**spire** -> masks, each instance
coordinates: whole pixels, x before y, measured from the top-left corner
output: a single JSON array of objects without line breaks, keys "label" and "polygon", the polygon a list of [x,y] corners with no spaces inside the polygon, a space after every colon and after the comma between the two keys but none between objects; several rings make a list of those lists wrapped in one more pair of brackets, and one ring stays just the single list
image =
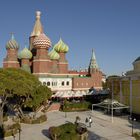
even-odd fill
[{"label": "spire", "polygon": [[44,32],[43,29],[43,27],[41,23],[40,18],[41,12],[40,11],[36,11],[36,19],[35,24],[33,30],[31,34],[31,36],[37,36]]},{"label": "spire", "polygon": [[96,57],[93,49],[92,50],[92,56],[91,56],[89,68],[92,69],[98,69],[98,65],[96,61]]},{"label": "spire", "polygon": [[14,33],[11,33],[11,40],[12,40],[16,39],[14,37]]}]

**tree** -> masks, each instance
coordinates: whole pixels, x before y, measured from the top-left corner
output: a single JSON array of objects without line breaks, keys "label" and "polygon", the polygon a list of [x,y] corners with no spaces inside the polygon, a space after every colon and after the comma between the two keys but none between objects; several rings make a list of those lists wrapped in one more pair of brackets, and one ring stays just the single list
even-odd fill
[{"label": "tree", "polygon": [[9,105],[11,103],[15,105],[15,107],[19,113],[19,114],[21,118],[23,114],[21,108],[21,107],[27,105],[32,105],[34,108],[41,104],[44,101],[48,99],[51,95],[51,90],[48,88],[42,85],[38,78],[31,74],[23,70],[19,69],[10,68],[4,69],[1,68],[0,71],[0,98],[2,101],[0,105],[0,126],[2,126],[3,122],[3,110],[4,106],[8,100],[7,99],[7,98],[13,100],[10,100]]}]

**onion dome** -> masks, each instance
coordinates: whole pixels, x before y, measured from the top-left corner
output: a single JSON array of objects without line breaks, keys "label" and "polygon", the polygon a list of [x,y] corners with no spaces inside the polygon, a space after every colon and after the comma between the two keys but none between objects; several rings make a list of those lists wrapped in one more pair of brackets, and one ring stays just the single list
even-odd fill
[{"label": "onion dome", "polygon": [[14,38],[14,35],[12,34],[11,38],[6,44],[6,49],[18,49],[19,47],[19,45]]},{"label": "onion dome", "polygon": [[63,42],[61,38],[60,38],[59,42],[55,45],[54,46],[55,51],[59,53],[67,53],[69,49],[67,45]]},{"label": "onion dome", "polygon": [[33,42],[33,46],[34,44],[35,48],[41,47],[45,48],[43,47],[48,48],[51,46],[51,42],[49,38],[43,33],[41,34],[37,37],[36,36]]},{"label": "onion dome", "polygon": [[57,60],[61,57],[60,56],[53,48],[49,53],[50,54],[48,54],[51,60]]},{"label": "onion dome", "polygon": [[25,47],[19,54],[19,56],[18,54],[19,59],[31,59],[32,58],[32,54],[30,50]]}]

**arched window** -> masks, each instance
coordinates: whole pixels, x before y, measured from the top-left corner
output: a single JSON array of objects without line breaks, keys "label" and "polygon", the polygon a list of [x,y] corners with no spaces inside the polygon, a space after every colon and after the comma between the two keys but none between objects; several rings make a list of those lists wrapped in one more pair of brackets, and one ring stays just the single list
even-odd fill
[{"label": "arched window", "polygon": [[50,82],[47,82],[47,86],[50,86]]},{"label": "arched window", "polygon": [[46,84],[46,82],[43,82],[44,87]]},{"label": "arched window", "polygon": [[66,83],[67,87],[69,85],[69,81],[67,81]]},{"label": "arched window", "polygon": [[64,81],[62,81],[62,86],[64,86]]}]

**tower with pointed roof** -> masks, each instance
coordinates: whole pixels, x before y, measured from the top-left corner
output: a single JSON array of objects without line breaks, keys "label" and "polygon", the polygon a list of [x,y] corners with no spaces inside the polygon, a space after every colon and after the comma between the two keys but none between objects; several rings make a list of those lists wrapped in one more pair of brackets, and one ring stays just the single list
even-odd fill
[{"label": "tower with pointed roof", "polygon": [[34,47],[33,46],[33,44],[34,38],[38,36],[43,33],[44,33],[42,24],[41,23],[40,18],[41,12],[40,11],[36,11],[36,18],[33,30],[29,38],[29,42],[30,44],[29,48],[32,52]]},{"label": "tower with pointed roof", "polygon": [[99,69],[96,59],[95,53],[93,49],[92,50],[92,55],[90,61],[89,68],[89,72],[90,74],[94,73],[94,72],[99,70]]},{"label": "tower with pointed roof", "polygon": [[14,36],[12,33],[11,38],[6,44],[6,48],[7,54],[5,59],[4,57],[3,66],[5,68],[11,68],[9,67],[14,68],[19,68],[18,55],[19,44],[18,44],[14,38]]}]

